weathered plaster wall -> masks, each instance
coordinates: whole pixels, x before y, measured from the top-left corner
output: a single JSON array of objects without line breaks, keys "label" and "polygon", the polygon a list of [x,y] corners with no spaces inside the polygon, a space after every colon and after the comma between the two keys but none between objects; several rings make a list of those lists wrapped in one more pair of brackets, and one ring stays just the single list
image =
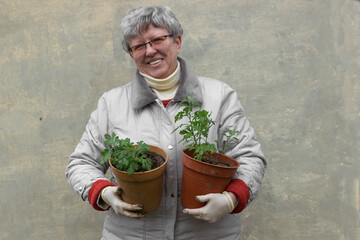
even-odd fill
[{"label": "weathered plaster wall", "polygon": [[356,0],[243,1],[229,0],[144,1],[100,0],[71,1],[67,0],[0,0],[0,210],[1,216],[0,239],[99,239],[105,214],[93,210],[68,188],[64,173],[69,154],[73,151],[84,129],[85,124],[102,92],[132,80],[134,68],[131,59],[125,55],[120,46],[117,26],[120,20],[129,10],[142,5],[168,4],[177,15],[185,30],[181,56],[187,60],[198,74],[221,79],[236,89],[261,142],[269,164],[262,191],[257,200],[242,213],[243,240],[311,239],[322,240],[360,240],[360,80],[360,2]]}]

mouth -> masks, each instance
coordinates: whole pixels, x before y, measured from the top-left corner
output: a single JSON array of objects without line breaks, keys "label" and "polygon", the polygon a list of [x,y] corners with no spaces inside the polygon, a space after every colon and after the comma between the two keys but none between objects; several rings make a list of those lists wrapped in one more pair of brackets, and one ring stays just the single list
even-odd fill
[{"label": "mouth", "polygon": [[146,64],[153,65],[154,65],[161,62],[163,59],[156,59],[158,60],[151,61]]}]

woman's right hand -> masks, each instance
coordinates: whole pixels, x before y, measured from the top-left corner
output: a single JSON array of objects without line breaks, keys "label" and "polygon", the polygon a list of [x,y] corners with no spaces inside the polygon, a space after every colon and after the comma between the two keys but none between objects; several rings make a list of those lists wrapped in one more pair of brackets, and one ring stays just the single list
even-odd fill
[{"label": "woman's right hand", "polygon": [[109,186],[109,187],[104,188],[101,193],[101,197],[104,202],[113,208],[113,209],[117,215],[122,215],[133,218],[141,218],[145,216],[145,215],[142,211],[142,206],[138,204],[130,204],[123,201],[121,197],[121,189],[117,187],[113,186]]}]

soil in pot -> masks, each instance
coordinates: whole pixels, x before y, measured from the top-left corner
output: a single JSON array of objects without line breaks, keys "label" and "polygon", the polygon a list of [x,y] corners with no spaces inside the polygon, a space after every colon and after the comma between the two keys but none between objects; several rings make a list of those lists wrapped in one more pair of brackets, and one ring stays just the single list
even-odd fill
[{"label": "soil in pot", "polygon": [[202,158],[202,162],[204,162],[215,165],[220,166],[224,166],[228,167],[230,166],[234,166],[229,163],[225,162],[219,160],[219,158],[215,158],[211,156],[207,155],[209,156],[204,156],[204,158]]},{"label": "soil in pot", "polygon": [[[158,153],[149,151],[150,152],[146,153],[147,158],[150,158],[152,163],[151,168],[152,171],[154,169],[161,166],[165,161],[165,159],[159,154]],[[143,172],[148,171],[141,168],[136,172]]]}]

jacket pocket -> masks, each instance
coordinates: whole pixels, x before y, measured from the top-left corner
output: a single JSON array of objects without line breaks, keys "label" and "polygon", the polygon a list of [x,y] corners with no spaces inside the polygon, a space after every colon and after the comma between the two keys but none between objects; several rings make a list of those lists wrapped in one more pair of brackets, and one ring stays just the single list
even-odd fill
[{"label": "jacket pocket", "polygon": [[124,216],[118,216],[111,207],[107,214],[105,219],[104,226],[103,237],[105,237],[105,239],[112,239],[111,236],[118,236],[117,240],[118,239],[143,239],[145,231],[144,224],[144,219],[135,219]]}]

